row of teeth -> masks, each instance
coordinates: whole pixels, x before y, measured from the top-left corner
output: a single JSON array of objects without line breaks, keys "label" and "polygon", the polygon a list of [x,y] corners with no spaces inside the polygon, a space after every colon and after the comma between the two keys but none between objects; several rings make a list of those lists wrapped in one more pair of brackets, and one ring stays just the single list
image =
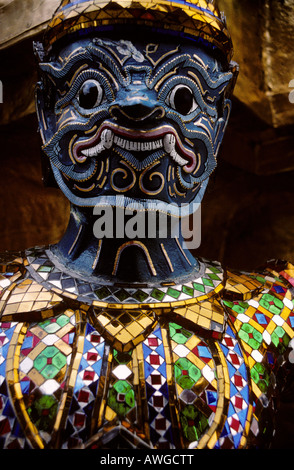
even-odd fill
[{"label": "row of teeth", "polygon": [[176,139],[174,135],[170,133],[165,135],[163,139],[159,139],[154,141],[144,142],[140,142],[130,141],[125,139],[121,137],[116,136],[110,129],[105,129],[101,134],[101,139],[99,143],[95,146],[91,148],[85,149],[81,152],[83,156],[88,157],[95,157],[105,150],[111,148],[114,143],[121,148],[128,150],[137,151],[150,151],[159,149],[164,148],[165,152],[169,154],[177,164],[181,166],[185,166],[188,162],[178,154],[175,147],[176,145]]}]

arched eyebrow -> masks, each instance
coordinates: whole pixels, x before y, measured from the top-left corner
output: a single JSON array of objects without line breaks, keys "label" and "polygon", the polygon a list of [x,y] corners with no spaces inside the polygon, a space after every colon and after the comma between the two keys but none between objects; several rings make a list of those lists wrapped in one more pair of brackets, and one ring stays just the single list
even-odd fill
[{"label": "arched eyebrow", "polygon": [[40,67],[43,72],[48,74],[53,80],[56,79],[70,82],[70,76],[76,71],[77,65],[82,61],[87,62],[96,62],[99,68],[103,69],[112,79],[114,83],[118,82],[124,84],[128,81],[128,78],[123,75],[119,66],[109,53],[101,48],[93,45],[79,48],[66,58],[61,61],[57,61],[40,63]]},{"label": "arched eyebrow", "polygon": [[217,72],[214,74],[216,78],[214,80],[207,71],[203,64],[194,56],[196,60],[192,59],[191,55],[187,54],[181,54],[174,58],[169,60],[155,72],[148,82],[148,88],[155,88],[158,83],[163,81],[165,77],[167,77],[172,73],[176,73],[177,68],[179,67],[191,69],[201,75],[204,80],[206,84],[210,89],[215,90],[221,86],[221,85],[225,86],[229,83],[233,76],[231,72]]}]

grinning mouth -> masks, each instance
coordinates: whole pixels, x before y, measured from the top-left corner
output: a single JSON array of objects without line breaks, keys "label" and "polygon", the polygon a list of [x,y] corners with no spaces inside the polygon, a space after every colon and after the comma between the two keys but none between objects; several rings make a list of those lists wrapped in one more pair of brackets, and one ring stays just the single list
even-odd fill
[{"label": "grinning mouth", "polygon": [[196,168],[196,157],[194,152],[183,145],[176,131],[171,126],[165,125],[148,131],[138,130],[131,130],[106,121],[102,124],[93,137],[89,139],[76,142],[73,147],[73,153],[74,157],[77,162],[83,162],[88,158],[96,157],[102,152],[110,149],[114,145],[131,152],[141,152],[152,151],[162,149],[180,166],[189,174]]}]

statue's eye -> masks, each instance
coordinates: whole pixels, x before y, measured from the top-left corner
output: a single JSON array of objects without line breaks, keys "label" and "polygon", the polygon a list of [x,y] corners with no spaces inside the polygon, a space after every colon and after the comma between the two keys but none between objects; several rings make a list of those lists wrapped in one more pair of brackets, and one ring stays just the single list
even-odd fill
[{"label": "statue's eye", "polygon": [[167,99],[167,104],[178,112],[183,115],[187,115],[194,111],[198,107],[192,91],[188,86],[181,84],[174,86]]},{"label": "statue's eye", "polygon": [[93,79],[89,79],[84,82],[78,94],[78,101],[80,106],[85,109],[91,109],[96,107],[100,105],[103,99],[103,90],[101,86],[97,81]]}]

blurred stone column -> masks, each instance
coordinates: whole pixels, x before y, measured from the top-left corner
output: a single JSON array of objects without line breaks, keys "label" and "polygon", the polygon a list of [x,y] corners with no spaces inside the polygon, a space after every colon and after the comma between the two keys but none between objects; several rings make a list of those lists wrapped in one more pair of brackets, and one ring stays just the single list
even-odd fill
[{"label": "blurred stone column", "polygon": [[219,0],[220,9],[224,11],[227,18],[228,26],[232,35],[235,52],[234,59],[240,66],[240,72],[235,91],[235,97],[240,103],[242,109],[246,108],[249,116],[251,112],[254,120],[254,126],[247,122],[240,116],[229,130],[229,136],[239,148],[237,158],[230,152],[223,152],[228,161],[259,174],[270,174],[294,169],[294,138],[293,134],[294,116],[294,104],[289,102],[290,86],[290,81],[294,79],[294,0]]}]

